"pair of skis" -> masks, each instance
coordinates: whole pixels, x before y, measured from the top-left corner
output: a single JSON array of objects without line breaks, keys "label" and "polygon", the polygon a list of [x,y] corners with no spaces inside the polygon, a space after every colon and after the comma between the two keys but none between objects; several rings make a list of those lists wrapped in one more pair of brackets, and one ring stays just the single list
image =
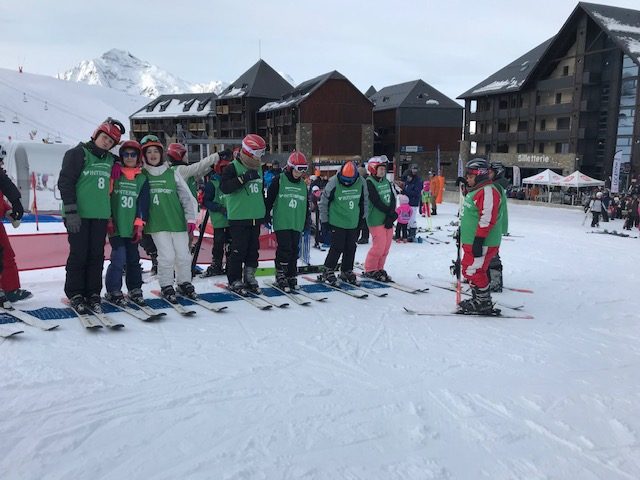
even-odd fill
[{"label": "pair of skis", "polygon": [[74,312],[80,321],[83,327],[89,330],[97,330],[106,327],[110,329],[120,329],[125,327],[123,323],[113,321],[108,315],[101,311],[96,311],[91,309],[87,306],[87,313],[84,313],[74,308],[66,297],[61,300],[65,305],[69,306]]},{"label": "pair of skis", "polygon": [[108,304],[127,314],[144,322],[149,322],[158,320],[167,314],[164,312],[159,312],[147,305],[140,305],[134,302],[129,298],[125,296],[126,305],[114,303],[103,297],[103,301]]},{"label": "pair of skis", "polygon": [[[416,287],[399,283],[393,280],[388,282],[385,282],[371,278],[367,277],[363,277],[362,274],[358,274],[362,279],[368,282],[374,283],[378,285],[389,287],[406,293],[412,294],[425,293],[429,291],[429,287]],[[364,267],[361,263],[357,263],[353,266],[359,270],[364,271]]]},{"label": "pair of skis", "polygon": [[248,291],[244,294],[231,290],[227,283],[216,283],[215,285],[236,297],[246,302],[260,310],[269,310],[274,307],[279,308],[285,308],[289,306],[289,302],[277,302],[263,295]]},{"label": "pair of skis", "polygon": [[299,289],[286,290],[279,287],[275,282],[269,281],[265,281],[265,285],[266,285],[276,290],[290,299],[297,304],[303,306],[307,306],[311,305],[312,301],[322,302],[328,299],[326,296],[318,296],[310,294]]},{"label": "pair of skis", "polygon": [[[56,329],[60,324],[44,321],[33,316],[26,312],[17,309],[6,304],[4,307],[0,307],[0,314],[5,314],[12,317],[17,321],[42,330],[47,331]],[[0,336],[5,338],[24,332],[21,330],[3,326],[2,330],[6,330],[4,333],[0,330]]]},{"label": "pair of skis", "polygon": [[495,309],[490,313],[485,314],[477,313],[449,312],[438,312],[415,310],[403,307],[406,312],[413,315],[422,316],[462,316],[475,317],[492,318],[490,317],[505,318],[532,319],[534,318],[531,314],[503,313],[501,310]]},{"label": "pair of skis", "polygon": [[[194,299],[178,293],[176,297],[183,300],[188,303],[195,304],[215,313],[220,313],[227,309],[227,306],[219,306],[207,301],[196,295]],[[196,310],[191,310],[181,303],[174,303],[163,297],[159,290],[152,290],[151,293],[157,296],[174,309],[178,313],[183,316],[188,317],[196,315]]]}]

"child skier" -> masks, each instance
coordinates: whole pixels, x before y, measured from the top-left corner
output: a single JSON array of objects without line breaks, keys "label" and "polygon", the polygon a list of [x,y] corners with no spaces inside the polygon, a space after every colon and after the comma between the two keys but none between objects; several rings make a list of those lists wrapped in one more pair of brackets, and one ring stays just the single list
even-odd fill
[{"label": "child skier", "polygon": [[162,297],[172,303],[177,303],[176,292],[174,288],[174,271],[178,294],[192,298],[196,297],[195,289],[191,283],[191,260],[188,237],[195,229],[195,213],[193,198],[186,183],[180,174],[169,166],[163,159],[163,146],[155,135],[146,135],[141,142],[141,148],[144,161],[144,172],[148,180],[150,189],[150,201],[149,216],[143,231],[151,235],[158,252],[158,276]]},{"label": "child skier", "polygon": [[430,189],[430,184],[432,183],[428,180],[423,181],[423,188],[421,194],[421,201],[422,205],[421,210],[421,217],[431,217],[431,212],[430,207],[432,200]]},{"label": "child skier", "polygon": [[398,243],[406,243],[409,241],[408,236],[408,225],[413,214],[413,210],[409,203],[409,198],[403,194],[398,195],[399,206],[396,208],[397,222],[395,236]]},{"label": "child skier", "polygon": [[502,232],[500,213],[501,195],[497,188],[493,185],[489,173],[489,163],[485,160],[478,157],[469,161],[466,166],[466,178],[469,191],[465,197],[460,218],[460,241],[463,252],[461,263],[462,274],[469,281],[472,291],[472,298],[461,301],[458,306],[459,313],[476,314],[491,314],[493,309],[487,273],[488,266],[498,250],[501,242]]},{"label": "child skier", "polygon": [[309,228],[310,222],[310,215],[307,185],[302,179],[308,168],[306,157],[300,152],[293,152],[289,157],[283,174],[273,178],[272,182],[267,191],[265,222],[269,222],[271,216],[277,240],[277,245],[275,262],[276,270],[276,286],[286,291],[296,290],[297,286],[297,262],[299,255],[299,244],[302,231]]},{"label": "child skier", "polygon": [[[501,198],[500,211],[500,228],[502,236],[508,236],[508,217],[506,187],[508,183],[505,177],[505,168],[501,162],[494,162],[490,164],[489,174],[494,186],[499,190]],[[499,250],[491,261],[489,265],[488,273],[490,281],[490,288],[492,292],[502,292],[503,288],[503,267],[500,256]]]},{"label": "child skier", "polygon": [[221,191],[228,196],[225,198],[231,236],[230,254],[227,263],[227,276],[230,290],[245,296],[248,292],[262,293],[255,276],[258,264],[260,228],[265,216],[265,209],[261,163],[261,159],[265,152],[266,146],[265,140],[257,134],[249,134],[243,139],[239,157],[235,159],[223,170],[220,185]]},{"label": "child skier", "polygon": [[372,245],[365,259],[365,271],[363,276],[385,282],[390,282],[391,278],[384,269],[385,264],[393,238],[393,225],[398,215],[395,210],[396,202],[391,183],[386,177],[387,165],[387,158],[375,157],[368,161],[367,167],[369,175],[366,180],[369,205],[368,210],[367,222],[372,239]]},{"label": "child skier", "polygon": [[203,278],[225,274],[226,269],[223,265],[223,259],[226,255],[225,264],[228,260],[228,256],[230,241],[229,222],[227,218],[227,211],[226,204],[224,200],[225,196],[220,189],[221,176],[222,172],[231,162],[230,156],[224,155],[214,167],[213,173],[205,184],[203,199],[203,205],[208,209],[214,234],[211,264],[202,275]]},{"label": "child skier", "polygon": [[109,265],[105,276],[106,300],[119,305],[126,305],[126,301],[121,290],[123,272],[126,267],[126,283],[130,300],[139,305],[145,304],[141,287],[142,282],[138,244],[142,237],[144,225],[149,213],[149,184],[146,176],[142,172],[141,147],[137,141],[130,140],[124,142],[120,148],[119,159],[112,169],[112,184],[111,203],[112,219],[108,222],[107,230],[112,250]]},{"label": "child skier", "polygon": [[356,164],[352,160],[343,164],[338,174],[330,178],[323,192],[319,206],[323,231],[331,230],[331,245],[324,263],[324,271],[317,279],[335,286],[338,282],[334,272],[341,255],[342,257],[340,280],[352,284],[357,283],[353,268],[359,230],[360,219],[368,215],[368,191],[358,173]]},{"label": "child skier", "polygon": [[87,314],[87,308],[100,312],[100,294],[102,287],[102,272],[104,260],[104,247],[108,220],[111,216],[110,191],[110,179],[115,156],[108,151],[118,143],[125,132],[124,126],[116,120],[108,118],[96,128],[89,142],[81,143],[65,153],[58,181],[58,186],[64,207],[65,225],[68,233],[69,251],[66,267],[66,277],[64,289],[72,307],[78,312]]},{"label": "child skier", "polygon": [[597,192],[595,198],[590,202],[589,208],[592,214],[592,218],[591,227],[599,227],[599,222],[603,207],[602,200],[601,200],[603,195],[602,192]]}]

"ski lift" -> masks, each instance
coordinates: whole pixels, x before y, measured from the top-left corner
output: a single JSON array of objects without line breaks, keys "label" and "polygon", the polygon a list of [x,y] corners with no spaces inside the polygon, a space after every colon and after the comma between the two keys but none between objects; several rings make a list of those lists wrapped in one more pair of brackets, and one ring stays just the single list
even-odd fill
[{"label": "ski lift", "polygon": [[19,124],[20,123],[17,114],[13,116],[12,123],[17,124]]},{"label": "ski lift", "polygon": [[23,102],[27,103],[28,101],[26,94],[27,93],[23,93]]},{"label": "ski lift", "polygon": [[44,106],[44,110],[47,111],[48,109],[48,103],[45,99]]}]

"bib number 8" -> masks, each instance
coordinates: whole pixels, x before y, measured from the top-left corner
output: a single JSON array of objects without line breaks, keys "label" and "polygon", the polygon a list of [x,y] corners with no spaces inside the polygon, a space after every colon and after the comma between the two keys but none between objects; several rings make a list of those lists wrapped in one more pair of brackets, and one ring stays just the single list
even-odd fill
[{"label": "bib number 8", "polygon": [[104,189],[105,187],[105,181],[104,177],[99,177],[97,183],[98,189]]}]

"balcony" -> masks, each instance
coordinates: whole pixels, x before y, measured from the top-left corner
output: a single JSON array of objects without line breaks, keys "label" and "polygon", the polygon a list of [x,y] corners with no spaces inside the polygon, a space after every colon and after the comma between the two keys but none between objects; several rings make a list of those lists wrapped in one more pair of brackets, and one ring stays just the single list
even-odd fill
[{"label": "balcony", "polygon": [[567,143],[569,141],[570,131],[568,128],[563,130],[555,130],[535,131],[535,141],[558,141],[563,140]]},{"label": "balcony", "polygon": [[598,111],[599,107],[598,103],[590,100],[582,100],[580,103],[580,111],[583,112]]},{"label": "balcony", "polygon": [[539,81],[536,86],[538,91],[552,91],[566,89],[572,89],[574,81],[574,76],[564,76],[566,77],[553,78]]},{"label": "balcony", "polygon": [[196,131],[197,132],[202,131],[206,131],[206,123],[204,122],[193,122],[188,124],[188,130],[192,132]]},{"label": "balcony", "polygon": [[536,108],[536,115],[555,115],[568,114],[572,113],[573,109],[573,103],[559,103],[561,104],[539,105]]}]

